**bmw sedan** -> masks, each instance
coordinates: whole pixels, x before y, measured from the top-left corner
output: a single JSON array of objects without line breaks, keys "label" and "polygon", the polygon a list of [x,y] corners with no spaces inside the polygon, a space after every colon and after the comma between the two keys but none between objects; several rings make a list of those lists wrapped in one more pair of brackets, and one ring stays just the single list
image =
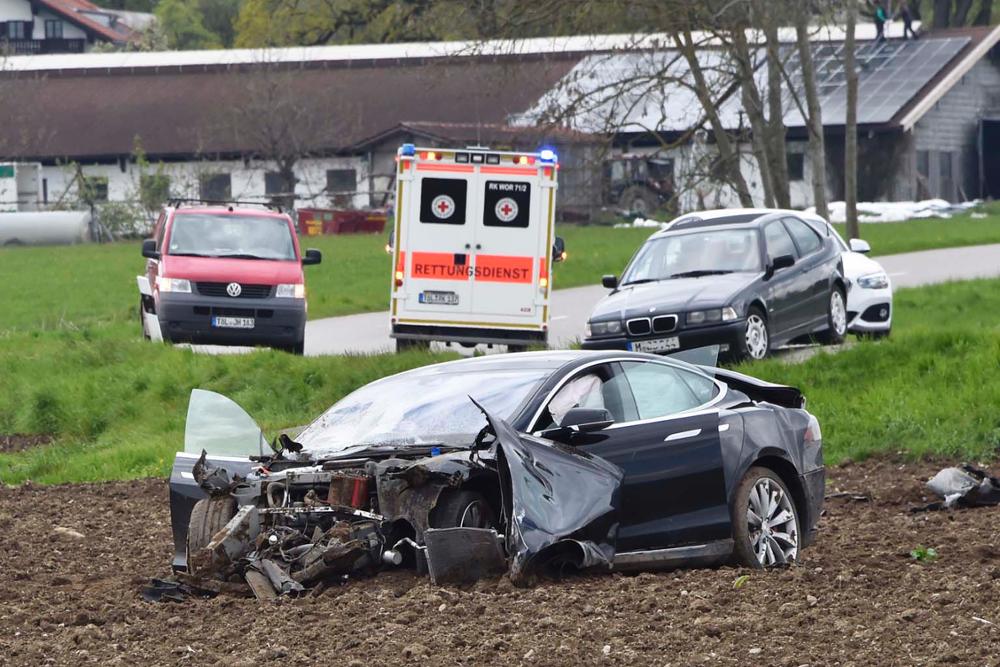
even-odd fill
[{"label": "bmw sedan", "polygon": [[717,345],[733,360],[762,359],[774,348],[798,339],[815,338],[827,343],[841,343],[847,329],[847,288],[838,238],[817,230],[793,211],[730,209],[682,216],[651,236],[637,251],[619,279],[615,275],[604,276],[602,283],[613,291],[595,306],[587,324],[583,349],[597,350],[613,349],[660,353]]},{"label": "bmw sedan", "polygon": [[242,581],[264,599],[387,567],[421,567],[440,583],[507,571],[516,583],[527,582],[546,569],[635,570],[732,560],[756,568],[790,563],[812,540],[823,501],[824,473],[820,427],[799,391],[732,372],[653,355],[625,352],[551,351],[480,357],[433,365],[380,379],[341,399],[298,434],[280,434],[269,447],[257,425],[234,403],[217,394],[195,390],[188,413],[185,450],[177,455],[169,484],[176,567],[191,585]]}]

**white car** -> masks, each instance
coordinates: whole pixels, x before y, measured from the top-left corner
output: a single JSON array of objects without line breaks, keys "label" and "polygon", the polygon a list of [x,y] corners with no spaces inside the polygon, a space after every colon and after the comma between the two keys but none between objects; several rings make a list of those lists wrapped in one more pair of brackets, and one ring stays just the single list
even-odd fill
[{"label": "white car", "polygon": [[806,219],[826,226],[835,237],[843,252],[844,274],[849,286],[847,303],[848,317],[848,330],[856,334],[877,338],[887,337],[891,330],[892,306],[892,286],[888,274],[878,262],[866,255],[872,250],[866,241],[859,239],[851,239],[849,243],[844,241],[834,227],[818,216],[803,214]]}]

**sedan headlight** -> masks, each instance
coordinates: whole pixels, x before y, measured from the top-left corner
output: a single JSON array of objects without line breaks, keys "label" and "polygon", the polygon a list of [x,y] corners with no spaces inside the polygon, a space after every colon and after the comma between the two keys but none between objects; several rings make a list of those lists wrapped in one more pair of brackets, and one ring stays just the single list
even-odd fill
[{"label": "sedan headlight", "polygon": [[733,307],[688,312],[686,316],[686,320],[687,324],[694,325],[709,324],[722,322],[726,322],[738,319],[738,315]]},{"label": "sedan headlight", "polygon": [[158,276],[157,281],[158,288],[161,293],[173,292],[174,293],[192,293],[190,281],[186,279],[170,278]]},{"label": "sedan headlight", "polygon": [[277,286],[275,296],[281,298],[292,298],[305,299],[305,285],[302,283],[297,283],[295,284],[280,284]]},{"label": "sedan headlight", "polygon": [[888,287],[889,283],[887,274],[883,272],[877,272],[875,273],[865,275],[858,278],[857,283],[861,288],[870,289],[884,289]]},{"label": "sedan headlight", "polygon": [[611,320],[613,321],[593,322],[588,322],[586,326],[585,331],[587,337],[593,337],[608,336],[618,334],[622,332],[622,324],[620,320]]}]

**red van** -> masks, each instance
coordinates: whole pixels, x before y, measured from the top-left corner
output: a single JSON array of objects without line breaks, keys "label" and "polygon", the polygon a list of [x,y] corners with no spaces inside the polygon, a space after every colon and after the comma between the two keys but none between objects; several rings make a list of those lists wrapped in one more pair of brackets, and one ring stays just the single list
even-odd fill
[{"label": "red van", "polygon": [[182,342],[229,345],[265,345],[302,355],[307,311],[303,266],[321,263],[321,253],[311,248],[301,255],[293,221],[287,214],[275,210],[198,205],[175,205],[165,207],[154,229],[154,238],[143,241],[142,254],[147,259],[145,276],[138,276],[143,332],[146,337],[173,343]]}]

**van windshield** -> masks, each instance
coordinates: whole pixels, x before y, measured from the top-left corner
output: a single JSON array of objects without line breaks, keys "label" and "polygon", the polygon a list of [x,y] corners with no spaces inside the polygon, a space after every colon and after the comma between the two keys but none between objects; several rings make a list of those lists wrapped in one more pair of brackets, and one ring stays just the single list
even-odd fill
[{"label": "van windshield", "polygon": [[292,235],[286,219],[266,216],[199,213],[182,213],[174,217],[170,233],[167,254],[176,255],[274,260],[297,260]]}]

